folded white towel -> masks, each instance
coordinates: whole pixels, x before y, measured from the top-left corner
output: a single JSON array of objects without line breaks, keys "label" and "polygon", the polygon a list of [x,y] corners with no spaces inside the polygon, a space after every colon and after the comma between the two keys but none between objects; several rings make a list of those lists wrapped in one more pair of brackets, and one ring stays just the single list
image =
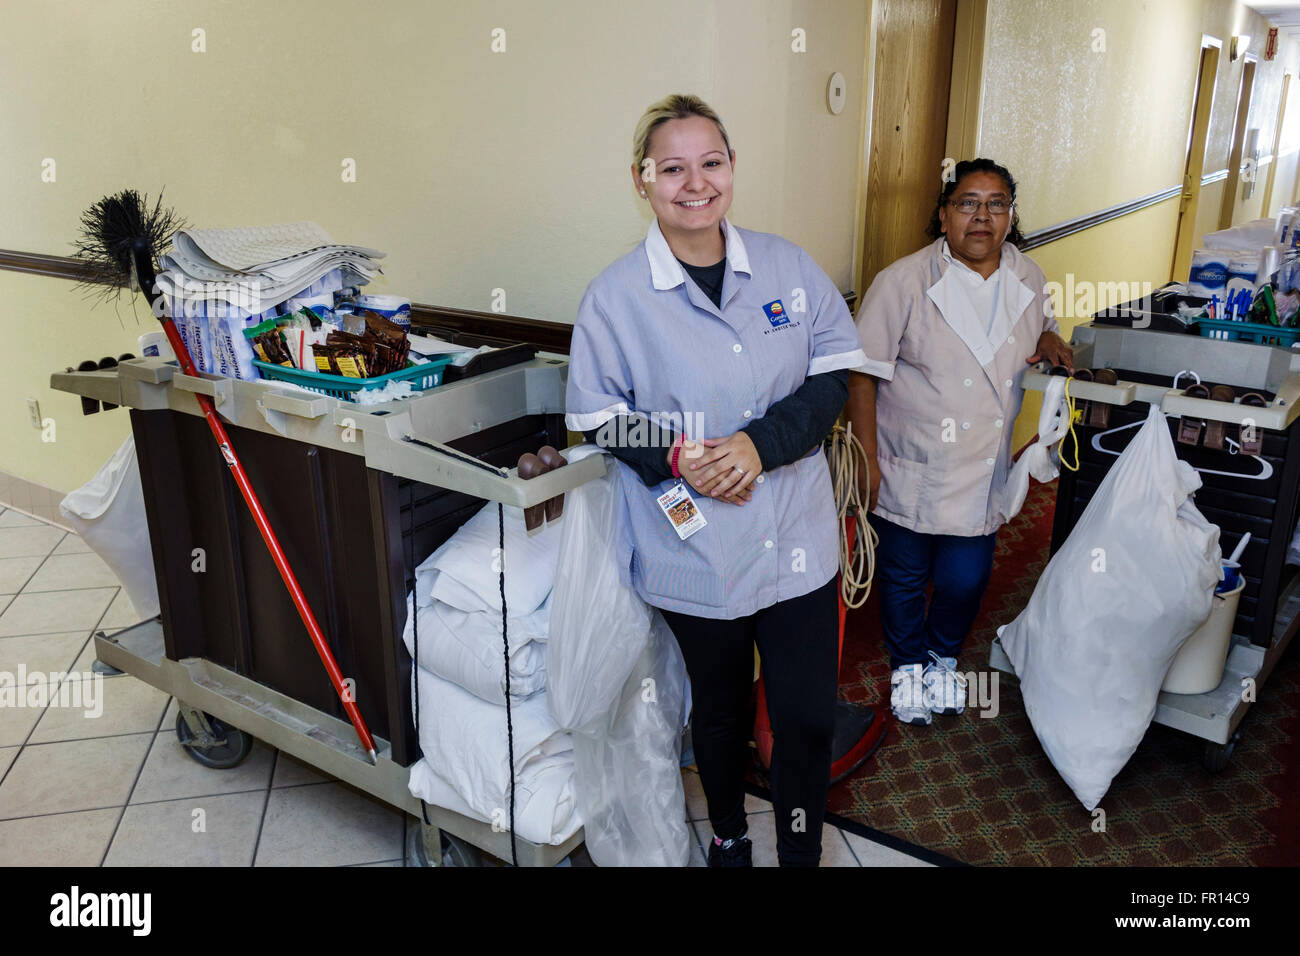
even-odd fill
[{"label": "folded white towel", "polygon": [[[483,700],[502,706],[505,702],[505,672],[500,611],[467,612],[436,601],[419,609],[419,666],[462,687]],[[544,605],[530,615],[509,619],[511,696],[516,699],[527,698],[544,689],[546,683],[545,644],[538,641],[538,636],[545,637],[549,615],[549,604]],[[410,598],[408,595],[406,625],[402,636],[408,652],[414,656],[414,633]]]},{"label": "folded white towel", "polygon": [[[573,767],[570,753],[551,758],[531,771],[528,778],[517,783],[515,831],[519,837],[537,844],[560,845],[581,828],[582,822],[574,807],[573,788]],[[428,803],[490,824],[494,821],[471,808],[442,776],[433,770],[425,758],[410,767],[409,792]],[[508,814],[503,810],[500,820],[501,827],[508,827]]]},{"label": "folded white towel", "polygon": [[[419,738],[425,762],[477,818],[508,825],[510,773],[504,706],[492,704],[418,666],[413,677],[419,691]],[[570,735],[559,730],[548,714],[544,693],[512,704],[516,789],[516,833],[535,842],[560,842],[580,824],[570,826],[573,812],[573,747]],[[418,764],[412,768],[409,786],[412,793],[440,806],[450,806],[424,774],[417,772]]]}]

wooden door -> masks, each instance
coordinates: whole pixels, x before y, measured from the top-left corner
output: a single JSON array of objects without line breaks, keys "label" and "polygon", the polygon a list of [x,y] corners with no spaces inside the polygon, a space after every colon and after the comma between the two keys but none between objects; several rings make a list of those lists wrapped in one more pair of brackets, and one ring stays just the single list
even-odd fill
[{"label": "wooden door", "polygon": [[1232,226],[1240,186],[1247,126],[1253,90],[1255,67],[1254,59],[1248,57],[1243,67],[1236,112],[1234,120],[1228,167],[1228,174],[1221,203],[1218,229],[1226,229]]},{"label": "wooden door", "polygon": [[1280,149],[1291,80],[1291,73],[1284,74],[1279,102],[1271,151],[1272,160],[1270,164],[1261,206],[1261,216],[1268,218],[1273,217],[1272,202],[1276,174],[1280,158]]},{"label": "wooden door", "polygon": [[957,0],[877,0],[872,7],[876,57],[874,67],[863,262],[858,288],[865,291],[878,271],[899,258],[917,250],[928,241],[925,232],[940,185],[946,135]]}]

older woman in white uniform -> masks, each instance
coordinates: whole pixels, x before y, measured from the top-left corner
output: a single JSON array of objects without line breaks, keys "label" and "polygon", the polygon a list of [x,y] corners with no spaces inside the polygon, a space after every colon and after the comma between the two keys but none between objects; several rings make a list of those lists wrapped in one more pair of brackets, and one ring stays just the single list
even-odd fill
[{"label": "older woman in white uniform", "polygon": [[1000,517],[996,507],[1010,467],[1013,426],[1023,398],[1020,380],[1026,367],[1043,359],[1070,367],[1071,351],[1059,335],[1041,269],[1017,248],[1021,238],[1015,216],[1016,184],[1008,170],[986,158],[957,163],[954,177],[943,186],[930,228],[934,242],[880,271],[865,296],[855,321],[867,361],[851,376],[849,418],[867,453],[872,525],[880,536],[875,569],[883,632],[891,657],[891,706],[897,720],[929,725],[932,713],[961,714],[966,694],[956,660],[977,613],[989,580]]},{"label": "older woman in white uniform", "polygon": [[[650,106],[637,127],[632,170],[634,185],[654,213],[646,240],[593,279],[582,300],[573,334],[567,396],[567,424],[612,451],[620,465],[626,508],[620,523],[628,580],[648,603],[661,609],[682,650],[694,691],[693,742],[714,834],[708,850],[710,866],[750,866],[743,788],[752,728],[753,650],[756,643],[762,656],[775,742],[771,766],[778,854],[781,865],[817,865],[828,785],[837,683],[837,522],[829,473],[821,445],[847,398],[848,371],[865,361],[847,306],[832,282],[802,249],[778,237],[737,228],[724,219],[732,198],[735,155],[718,115],[696,97],[677,95]],[[646,430],[646,419],[664,427]]]}]

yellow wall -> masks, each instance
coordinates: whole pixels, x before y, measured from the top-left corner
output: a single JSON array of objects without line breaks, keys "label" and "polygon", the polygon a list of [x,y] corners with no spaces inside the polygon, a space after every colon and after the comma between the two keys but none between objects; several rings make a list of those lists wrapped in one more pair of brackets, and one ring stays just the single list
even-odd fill
[{"label": "yellow wall", "polygon": [[[698,92],[722,114],[738,154],[733,221],[802,244],[844,290],[851,286],[868,3],[857,0],[668,0],[650,5],[598,0],[460,2],[456,0],[397,0],[361,5],[340,0],[232,0],[218,4],[196,0],[46,0],[6,5],[0,33],[0,89],[22,92],[0,100],[0,248],[68,255],[81,211],[98,197],[128,186],[158,192],[195,226],[229,226],[314,219],[339,240],[371,245],[390,253],[376,290],[406,294],[417,301],[489,311],[494,288],[504,288],[508,313],[571,322],[584,287],[601,268],[639,243],[650,221],[629,180],[632,129],[645,105],[671,91]],[[86,480],[121,436],[101,415],[47,449],[33,447],[24,398],[37,397],[46,409],[74,402],[49,393],[48,374],[80,359],[134,348],[141,326],[123,330],[111,310],[87,314],[65,282],[0,275],[0,324],[23,353],[0,380],[0,468],[66,491]],[[825,109],[826,79],[837,69],[847,78],[849,100],[839,117]],[[505,28],[506,53],[491,53],[491,30]],[[345,158],[356,160],[356,183],[341,181]],[[192,52],[194,29],[205,30],[206,53]],[[42,182],[42,162],[54,159],[55,182]],[[806,53],[791,50],[796,28],[806,35]]]},{"label": "yellow wall", "polygon": [[[1279,165],[1269,210],[1262,209],[1264,182],[1261,177],[1250,200],[1235,199],[1233,223],[1273,214],[1294,195],[1300,120],[1300,43],[1281,39],[1275,61],[1262,60],[1268,22],[1235,0],[1086,0],[1067,4],[1058,0],[988,0],[979,152],[1006,164],[1018,178],[1022,227],[1027,233],[1178,185],[1182,181],[1202,33],[1223,40],[1204,168],[1206,174],[1226,168],[1244,58],[1230,61],[1231,36],[1249,33],[1258,60],[1248,127],[1258,127],[1261,157],[1271,151],[1284,72],[1294,75]],[[1172,199],[1030,251],[1051,282],[1102,283],[1151,281],[1156,287],[1169,280],[1177,221],[1177,199]],[[1202,187],[1196,221],[1196,236],[1217,229],[1225,182]],[[1029,395],[1016,427],[1017,447],[1033,437],[1037,426],[1038,396]],[[1064,334],[1089,315],[1062,318]]]},{"label": "yellow wall", "polygon": [[[157,326],[141,300],[134,305],[124,296],[117,305],[91,305],[71,282],[0,270],[0,328],[18,354],[18,361],[8,364],[0,382],[0,469],[65,493],[87,481],[131,431],[125,409],[83,417],[79,397],[48,388],[50,374],[89,359],[131,352],[138,355],[137,336]],[[37,398],[41,417],[54,419],[53,442],[42,441],[42,432],[30,423],[25,399]]]},{"label": "yellow wall", "polygon": [[[989,0],[984,69],[985,78],[979,151],[1007,165],[1019,181],[1020,214],[1026,230],[1041,228],[1172,186],[1182,179],[1183,149],[1170,146],[1185,142],[1200,32],[1200,4],[1191,0],[1061,2],[1057,0]],[[1093,30],[1104,30],[1105,51],[1094,51]]]},{"label": "yellow wall", "polygon": [[1282,38],[1274,62],[1261,59],[1268,21],[1234,0],[1096,0],[1068,3],[1057,0],[989,0],[980,152],[1006,163],[1019,178],[1022,221],[1028,230],[1042,228],[1181,183],[1202,33],[1223,40],[1205,162],[1206,174],[1225,168],[1244,59],[1229,61],[1230,37],[1243,32],[1252,36],[1250,51],[1259,55],[1249,126],[1259,126],[1261,156],[1271,149],[1283,72],[1300,73],[1300,43]]}]

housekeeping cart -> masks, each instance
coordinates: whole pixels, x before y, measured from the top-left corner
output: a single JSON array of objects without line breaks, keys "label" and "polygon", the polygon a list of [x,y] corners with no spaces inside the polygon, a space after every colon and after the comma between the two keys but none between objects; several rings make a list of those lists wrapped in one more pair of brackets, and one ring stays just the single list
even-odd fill
[{"label": "housekeeping cart", "polygon": [[[1270,344],[1212,336],[1093,322],[1073,330],[1075,369],[1113,369],[1118,379],[1114,385],[1072,380],[1069,393],[1077,400],[1110,406],[1104,424],[1089,416],[1075,426],[1079,447],[1079,471],[1060,470],[1051,552],[1063,544],[1109,469],[1156,404],[1167,416],[1179,458],[1197,468],[1203,483],[1193,498],[1199,510],[1221,530],[1220,544],[1225,557],[1248,531],[1252,535],[1240,560],[1245,587],[1240,596],[1225,671],[1218,687],[1204,694],[1160,693],[1154,722],[1205,739],[1202,762],[1211,772],[1224,769],[1240,736],[1240,723],[1300,625],[1300,577],[1285,562],[1300,503],[1300,352]],[[1229,400],[1187,396],[1188,386],[1229,385],[1237,398],[1253,393],[1264,403],[1258,407]],[[1252,422],[1263,442],[1258,454],[1247,454],[1238,429]],[[994,639],[989,666],[1015,673],[999,641]],[[1024,374],[1024,388],[1043,391],[1049,375],[1032,369]],[[1210,447],[1201,436],[1215,425],[1221,449]],[[1197,444],[1178,441],[1179,434]]]},{"label": "housekeeping cart", "polygon": [[[543,445],[567,446],[563,415],[568,359],[517,346],[481,354],[439,386],[406,400],[367,406],[268,380],[246,381],[208,375],[190,376],[161,359],[131,359],[108,371],[54,373],[51,387],[130,410],[161,603],[160,617],[95,640],[97,658],[177,698],[177,737],[197,761],[211,767],[230,767],[246,756],[254,737],[412,815],[421,823],[411,856],[438,866],[446,834],[454,857],[472,858],[479,850],[509,860],[512,836],[481,821],[421,802],[408,791],[409,768],[421,755],[412,717],[411,662],[401,637],[416,562],[447,540],[487,500],[519,507],[534,506],[604,474],[603,456],[593,456],[525,481],[509,465]],[[214,401],[344,676],[354,681],[354,698],[375,739],[379,759],[372,765],[347,716],[200,413],[197,394]],[[582,842],[581,830],[560,846],[538,845],[516,837],[519,863],[546,867],[562,860]]]}]

